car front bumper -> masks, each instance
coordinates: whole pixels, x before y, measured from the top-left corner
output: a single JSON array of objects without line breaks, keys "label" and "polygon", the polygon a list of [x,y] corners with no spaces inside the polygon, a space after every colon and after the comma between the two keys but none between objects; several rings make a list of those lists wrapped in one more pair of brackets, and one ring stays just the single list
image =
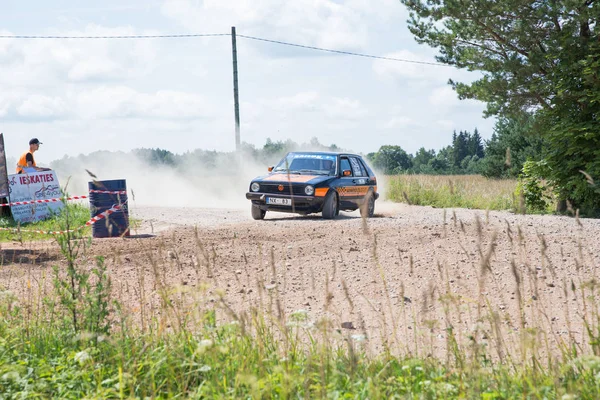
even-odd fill
[{"label": "car front bumper", "polygon": [[[317,213],[321,211],[323,206],[324,197],[308,196],[290,196],[276,195],[268,193],[252,192],[246,192],[246,198],[261,209],[267,211],[278,211],[283,212],[304,214],[313,213]],[[291,205],[267,204],[267,198],[284,199],[291,199]]]}]

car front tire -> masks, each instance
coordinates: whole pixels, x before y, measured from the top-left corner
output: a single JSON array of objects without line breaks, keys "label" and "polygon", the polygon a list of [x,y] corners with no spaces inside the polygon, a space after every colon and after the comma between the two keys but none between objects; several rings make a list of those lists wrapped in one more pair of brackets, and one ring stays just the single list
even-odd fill
[{"label": "car front tire", "polygon": [[332,190],[326,195],[325,199],[322,212],[322,217],[325,219],[333,219],[339,214],[337,193]]},{"label": "car front tire", "polygon": [[252,203],[251,210],[251,214],[253,219],[256,220],[263,220],[266,214],[266,211],[261,209],[257,206],[253,204]]}]

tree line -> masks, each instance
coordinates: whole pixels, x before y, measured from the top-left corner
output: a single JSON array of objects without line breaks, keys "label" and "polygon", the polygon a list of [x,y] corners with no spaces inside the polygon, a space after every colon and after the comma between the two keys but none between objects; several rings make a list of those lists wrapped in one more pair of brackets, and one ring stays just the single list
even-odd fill
[{"label": "tree line", "polygon": [[493,134],[489,140],[483,140],[478,130],[474,129],[473,133],[466,131],[454,132],[449,140],[450,144],[437,151],[432,149],[428,150],[422,147],[413,154],[409,154],[398,145],[389,145],[381,146],[377,152],[369,153],[367,157],[374,167],[386,174],[418,174],[447,175],[478,174],[490,178],[518,178],[526,161],[541,160],[544,143],[543,138],[529,134],[527,130],[527,123],[513,121],[501,117],[495,125]]},{"label": "tree line", "polygon": [[600,2],[592,0],[555,0],[551,1],[507,0],[459,1],[451,0],[400,0],[409,10],[408,27],[417,42],[438,50],[437,61],[457,68],[481,72],[481,78],[469,83],[449,81],[460,99],[475,99],[486,103],[485,115],[499,117],[506,124],[526,133],[519,140],[541,140],[543,144],[540,155],[529,163],[527,172],[521,171],[531,178],[545,181],[558,198],[570,202],[574,208],[596,213],[600,210],[600,127],[598,122],[600,108]]}]

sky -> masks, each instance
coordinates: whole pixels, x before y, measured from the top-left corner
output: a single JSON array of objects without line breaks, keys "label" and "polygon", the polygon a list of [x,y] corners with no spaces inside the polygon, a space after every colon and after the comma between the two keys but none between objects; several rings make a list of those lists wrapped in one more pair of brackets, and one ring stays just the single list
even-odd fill
[{"label": "sky", "polygon": [[[194,149],[235,151],[235,135],[231,36],[210,37],[122,39],[26,39],[0,38],[0,132],[4,133],[7,158],[17,158],[28,149],[29,138],[38,137],[43,144],[35,157],[39,166],[67,156],[92,153],[97,150],[126,151],[136,148],[162,148],[179,154]],[[342,55],[237,37],[241,141],[261,148],[267,139],[307,143],[315,136],[320,142],[365,154],[378,150],[381,145],[398,145],[412,154],[421,147],[438,150],[450,143],[453,131],[478,129],[484,139],[491,137],[494,119],[483,119],[484,103],[459,100],[447,83],[450,78],[466,83],[478,78],[478,74],[447,67]],[[235,25],[237,34],[324,48],[416,61],[435,62],[433,49],[416,43],[407,27],[408,12],[398,0],[166,0],[82,2],[75,0],[3,0],[0,6],[0,35],[81,36],[228,34]]]}]

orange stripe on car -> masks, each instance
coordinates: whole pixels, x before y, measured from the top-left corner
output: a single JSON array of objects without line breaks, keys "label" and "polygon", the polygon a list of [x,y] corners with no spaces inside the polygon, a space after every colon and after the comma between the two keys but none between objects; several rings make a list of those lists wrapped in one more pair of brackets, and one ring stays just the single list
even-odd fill
[{"label": "orange stripe on car", "polygon": [[315,191],[315,196],[318,197],[322,197],[326,196],[327,192],[328,192],[328,188],[316,188]]},{"label": "orange stripe on car", "polygon": [[344,187],[338,187],[337,189],[339,194],[343,197],[358,196],[362,196],[366,195],[369,189],[369,186],[348,186]]}]

